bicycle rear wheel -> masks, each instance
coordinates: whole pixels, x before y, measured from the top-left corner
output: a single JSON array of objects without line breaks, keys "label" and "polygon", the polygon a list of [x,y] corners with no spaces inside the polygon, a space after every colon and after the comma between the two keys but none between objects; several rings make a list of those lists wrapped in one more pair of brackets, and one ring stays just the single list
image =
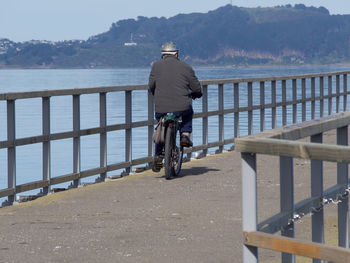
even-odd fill
[{"label": "bicycle rear wheel", "polygon": [[180,146],[180,134],[179,130],[174,127],[169,126],[167,129],[165,143],[165,152],[164,161],[165,175],[166,179],[171,179],[175,176],[179,175],[179,174],[181,170],[183,155],[183,147]]},{"label": "bicycle rear wheel", "polygon": [[164,160],[165,176],[167,180],[172,179],[175,174],[175,172],[174,168],[172,164],[172,159],[173,139],[173,127],[168,126],[166,133],[165,142],[165,149]]}]

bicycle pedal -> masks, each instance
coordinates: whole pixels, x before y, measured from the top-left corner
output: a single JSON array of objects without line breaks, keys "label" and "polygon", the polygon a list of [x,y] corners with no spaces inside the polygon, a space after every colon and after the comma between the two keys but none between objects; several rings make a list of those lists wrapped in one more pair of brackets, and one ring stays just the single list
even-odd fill
[{"label": "bicycle pedal", "polygon": [[184,135],[182,137],[181,135],[180,144],[182,147],[192,147],[193,145],[193,144],[189,137]]},{"label": "bicycle pedal", "polygon": [[153,164],[152,165],[152,171],[154,172],[158,172],[162,169],[163,165],[162,160],[154,160]]}]

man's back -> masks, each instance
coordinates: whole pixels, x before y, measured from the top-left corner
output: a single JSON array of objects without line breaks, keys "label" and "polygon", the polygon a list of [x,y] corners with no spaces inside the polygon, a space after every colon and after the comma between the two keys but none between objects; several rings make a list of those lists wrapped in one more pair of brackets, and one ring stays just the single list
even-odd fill
[{"label": "man's back", "polygon": [[159,61],[155,62],[150,73],[149,86],[155,98],[155,111],[160,113],[169,112],[175,112],[187,110],[191,105],[191,99],[189,95],[190,92],[195,93],[200,93],[201,91],[200,83],[194,73],[193,69],[187,64],[181,61],[175,56],[166,56]]}]

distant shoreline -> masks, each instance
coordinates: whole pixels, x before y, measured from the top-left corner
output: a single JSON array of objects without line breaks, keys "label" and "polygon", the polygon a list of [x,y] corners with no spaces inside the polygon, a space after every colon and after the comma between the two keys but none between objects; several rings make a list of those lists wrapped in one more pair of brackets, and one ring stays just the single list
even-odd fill
[{"label": "distant shoreline", "polygon": [[[349,67],[350,70],[350,62],[339,62],[341,63],[321,64],[303,64],[299,65],[291,64],[262,64],[240,65],[198,65],[189,63],[192,67],[197,68],[265,68],[276,68],[280,67],[301,68],[324,67]],[[95,70],[118,69],[150,69],[152,66],[144,67],[90,67],[92,68],[84,67],[27,67],[4,67],[0,66],[0,70]]]}]

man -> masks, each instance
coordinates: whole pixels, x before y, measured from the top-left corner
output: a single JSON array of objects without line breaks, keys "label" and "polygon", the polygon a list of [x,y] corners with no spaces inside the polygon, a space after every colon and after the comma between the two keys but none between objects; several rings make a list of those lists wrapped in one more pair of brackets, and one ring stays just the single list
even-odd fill
[{"label": "man", "polygon": [[[155,106],[155,116],[158,121],[167,113],[173,112],[177,115],[182,115],[181,139],[180,142],[183,147],[191,147],[193,144],[190,139],[190,135],[192,132],[192,120],[193,116],[192,99],[199,98],[202,96],[201,86],[192,68],[187,64],[179,60],[178,55],[178,50],[175,44],[169,41],[162,46],[162,59],[154,63],[151,70],[149,78],[149,89],[154,96]],[[162,154],[164,145],[160,144],[155,144],[155,153],[152,170],[156,172],[159,172],[162,166]]]}]

